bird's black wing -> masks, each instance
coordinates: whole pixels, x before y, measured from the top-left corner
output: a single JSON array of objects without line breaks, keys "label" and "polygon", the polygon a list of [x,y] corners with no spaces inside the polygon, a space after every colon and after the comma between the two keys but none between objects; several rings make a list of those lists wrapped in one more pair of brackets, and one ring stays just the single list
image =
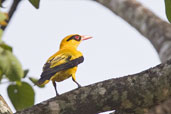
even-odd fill
[{"label": "bird's black wing", "polygon": [[[77,58],[71,60],[71,56],[66,57],[68,58],[57,58],[55,59],[59,62],[65,59],[66,62],[63,63],[55,66],[51,68],[52,65],[51,62],[47,62],[44,66],[43,71],[41,75],[41,77],[38,81],[39,86],[40,85],[44,83],[44,81],[49,80],[50,80],[51,77],[55,74],[60,71],[66,70],[70,68],[72,68],[83,62],[84,60],[83,56],[81,56]],[[53,59],[52,61],[54,61]]]}]

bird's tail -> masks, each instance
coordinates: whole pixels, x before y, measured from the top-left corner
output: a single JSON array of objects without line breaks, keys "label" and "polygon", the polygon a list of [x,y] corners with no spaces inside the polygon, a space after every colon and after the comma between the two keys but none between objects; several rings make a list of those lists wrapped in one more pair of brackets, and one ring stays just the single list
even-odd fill
[{"label": "bird's tail", "polygon": [[50,80],[44,80],[44,78],[40,78],[35,84],[35,85],[39,85],[39,86],[47,84]]}]

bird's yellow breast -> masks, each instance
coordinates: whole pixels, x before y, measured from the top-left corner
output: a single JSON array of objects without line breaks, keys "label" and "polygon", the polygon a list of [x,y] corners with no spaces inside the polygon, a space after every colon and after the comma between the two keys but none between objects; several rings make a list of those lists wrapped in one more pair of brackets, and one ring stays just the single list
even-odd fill
[{"label": "bird's yellow breast", "polygon": [[74,68],[70,68],[70,69],[58,72],[53,76],[52,75],[52,80],[58,82],[62,81],[72,76],[72,75],[76,76],[75,75],[77,68],[78,67],[72,67]]}]

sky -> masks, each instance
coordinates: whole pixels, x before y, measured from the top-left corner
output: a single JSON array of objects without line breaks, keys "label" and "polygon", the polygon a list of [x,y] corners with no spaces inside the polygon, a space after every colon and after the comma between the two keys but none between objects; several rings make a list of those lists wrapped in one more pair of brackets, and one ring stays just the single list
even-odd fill
[{"label": "sky", "polygon": [[[4,34],[3,39],[5,42],[13,47],[14,53],[21,62],[24,69],[28,69],[30,70],[28,75],[37,78],[39,78],[42,71],[42,68],[47,59],[59,49],[59,45],[61,40],[67,35],[76,33],[82,35],[88,35],[93,36],[93,39],[88,40],[81,43],[78,49],[83,53],[85,59],[83,63],[79,65],[76,75],[76,80],[83,86],[89,85],[98,82],[113,78],[120,77],[140,72],[155,66],[160,63],[158,55],[153,47],[147,39],[140,34],[126,22],[119,17],[114,14],[109,10],[98,4],[98,3],[87,0],[41,0],[40,7],[37,11],[27,0],[23,0],[9,25]],[[158,15],[158,16],[167,21],[165,14],[164,1],[160,0],[155,1],[153,0],[138,0],[146,7],[148,8]],[[39,103],[55,96],[55,92],[51,82],[46,85],[45,89],[41,89],[35,86],[34,85],[34,89],[36,94],[35,99],[35,104]],[[67,92],[77,88],[77,86],[71,78],[57,84],[57,88],[59,93],[60,94]],[[15,113],[15,111],[13,107],[9,100],[6,89],[8,85],[8,83],[0,85],[0,93],[4,98]],[[8,7],[9,3],[6,3],[7,8]],[[33,85],[30,81],[29,83]]]}]

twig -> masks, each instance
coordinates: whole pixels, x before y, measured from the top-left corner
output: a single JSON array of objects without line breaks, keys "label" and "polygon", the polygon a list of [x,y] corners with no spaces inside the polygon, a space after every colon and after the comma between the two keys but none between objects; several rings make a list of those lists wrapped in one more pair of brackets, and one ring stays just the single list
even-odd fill
[{"label": "twig", "polygon": [[2,4],[4,1],[5,3],[5,0],[0,0]]},{"label": "twig", "polygon": [[[13,2],[10,9],[8,13],[9,19],[8,18],[7,23],[9,23],[11,19],[19,4],[21,0],[13,0]],[[5,30],[7,26],[2,26],[1,29],[4,30]]]}]

